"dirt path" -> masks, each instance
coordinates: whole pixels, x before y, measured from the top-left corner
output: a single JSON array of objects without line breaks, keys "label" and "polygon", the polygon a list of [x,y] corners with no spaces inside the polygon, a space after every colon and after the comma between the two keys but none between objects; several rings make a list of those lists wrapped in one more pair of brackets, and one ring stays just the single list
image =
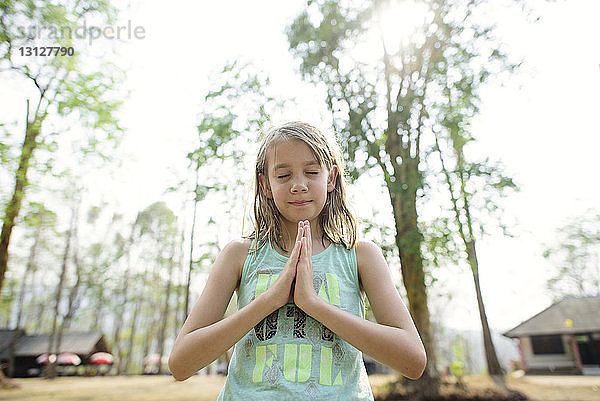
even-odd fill
[{"label": "dirt path", "polygon": [[14,380],[21,385],[21,389],[0,390],[0,401],[18,401],[23,400],[48,401],[52,400],[71,401],[165,401],[169,400],[194,401],[214,401],[225,381],[225,376],[194,376],[183,382],[177,382],[170,376],[119,376],[115,377],[94,377],[90,378],[68,377],[61,377],[51,381],[37,378]]},{"label": "dirt path", "polygon": [[600,400],[600,376],[524,376],[518,379],[508,379],[509,387],[516,389],[530,396],[532,400],[547,401],[596,401]]},{"label": "dirt path", "polygon": [[[524,376],[519,378],[507,377],[507,385],[510,389],[517,390],[525,394],[533,401],[596,401],[600,400],[600,376]],[[466,378],[467,387],[471,390],[480,390],[493,387],[493,384],[490,378],[486,376],[471,376]]]},{"label": "dirt path", "polygon": [[[22,388],[7,390],[0,390],[0,401],[22,401],[26,400],[39,401],[163,401],[214,401],[225,381],[225,376],[194,376],[183,382],[177,382],[170,376],[119,376],[115,377],[94,377],[90,378],[70,377],[61,377],[51,381],[37,378],[27,379],[14,379]],[[508,378],[509,387],[527,394],[532,401],[600,401],[600,376],[525,376],[520,378]],[[466,377],[467,386],[472,390],[488,388],[493,384],[489,378],[482,376]],[[369,377],[375,392],[381,394],[381,389],[395,377],[376,375]]]}]

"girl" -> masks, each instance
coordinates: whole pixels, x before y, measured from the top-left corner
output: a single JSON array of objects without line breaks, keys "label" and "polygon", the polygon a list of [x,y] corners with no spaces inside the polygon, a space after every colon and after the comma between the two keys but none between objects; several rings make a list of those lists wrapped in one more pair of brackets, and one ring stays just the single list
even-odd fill
[{"label": "girl", "polygon": [[[263,140],[257,157],[254,213],[255,227],[248,240],[230,242],[216,259],[203,292],[184,324],[174,344],[168,366],[176,380],[184,380],[213,361],[235,344],[226,382],[218,400],[278,400],[311,399],[334,400],[373,400],[361,351],[412,379],[420,377],[426,365],[425,351],[414,324],[391,279],[388,267],[379,248],[371,242],[357,241],[356,222],[346,205],[344,171],[339,153],[318,129],[305,123],[291,122],[270,131]],[[224,313],[234,290],[238,292],[238,311],[223,319]],[[368,296],[377,324],[364,319],[364,293]]]}]

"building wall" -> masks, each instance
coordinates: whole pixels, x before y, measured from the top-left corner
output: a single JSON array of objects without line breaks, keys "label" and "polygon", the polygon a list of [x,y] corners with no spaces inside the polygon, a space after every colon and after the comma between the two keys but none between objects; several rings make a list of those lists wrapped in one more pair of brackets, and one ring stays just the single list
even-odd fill
[{"label": "building wall", "polygon": [[526,361],[527,370],[545,370],[552,371],[556,370],[575,369],[576,367],[573,350],[568,336],[562,335],[561,337],[565,353],[561,354],[553,354],[539,355],[533,354],[531,339],[530,337],[524,337],[520,338],[522,345]]}]

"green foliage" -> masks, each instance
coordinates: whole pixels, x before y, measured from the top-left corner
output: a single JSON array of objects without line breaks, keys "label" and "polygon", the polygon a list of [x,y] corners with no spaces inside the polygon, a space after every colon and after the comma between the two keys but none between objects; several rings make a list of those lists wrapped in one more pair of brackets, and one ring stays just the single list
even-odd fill
[{"label": "green foliage", "polygon": [[[71,0],[59,3],[40,1],[18,1],[11,0],[2,2],[0,16],[0,73],[16,72],[29,81],[40,92],[37,104],[31,103],[29,109],[29,123],[43,135],[33,144],[33,149],[46,147],[51,153],[56,139],[49,133],[44,134],[41,129],[47,116],[57,114],[64,119],[69,118],[75,120],[87,135],[87,143],[82,149],[83,154],[97,154],[106,159],[110,156],[97,145],[109,142],[116,146],[121,130],[114,113],[122,103],[114,91],[124,79],[123,73],[116,66],[105,60],[97,60],[98,67],[92,67],[93,71],[86,72],[90,64],[86,43],[77,43],[76,29],[89,19],[98,23],[109,23],[116,17],[116,9],[106,0],[84,1]],[[35,41],[43,44],[57,46],[73,46],[77,49],[73,56],[29,57],[19,57],[19,47],[30,46]],[[49,39],[52,43],[42,43]]]},{"label": "green foliage", "polygon": [[[201,112],[201,119],[197,127],[197,146],[185,156],[197,176],[193,192],[195,205],[205,200],[209,194],[228,191],[225,202],[231,202],[239,205],[244,201],[236,198],[240,191],[235,191],[244,184],[245,169],[243,162],[247,151],[255,144],[261,130],[270,120],[270,115],[284,107],[288,100],[279,101],[269,94],[270,88],[269,77],[249,64],[235,61],[225,65],[222,69],[212,74],[210,80],[212,87],[204,97]],[[210,249],[203,253],[208,259],[214,250]],[[192,266],[196,268],[201,261],[192,261]],[[185,185],[185,180],[172,188]],[[231,172],[228,176],[223,172]]]},{"label": "green foliage", "polygon": [[12,310],[13,303],[17,297],[17,294],[15,290],[17,285],[17,280],[12,278],[7,278],[5,287],[2,292],[0,299],[0,316],[5,317],[6,319],[5,325],[8,326]]},{"label": "green foliage", "polygon": [[452,362],[449,364],[450,371],[455,377],[460,377],[464,376],[464,363],[461,361],[456,360]]},{"label": "green foliage", "polygon": [[88,212],[87,218],[87,222],[90,224],[94,224],[97,220],[102,210],[102,207],[98,206],[91,206]]},{"label": "green foliage", "polygon": [[[15,146],[21,146],[19,166],[15,172],[15,191],[4,209],[2,239],[3,246],[9,244],[12,231],[20,211],[23,197],[28,184],[28,170],[35,165],[35,150],[46,149],[50,155],[42,166],[41,172],[48,172],[52,167],[52,154],[56,148],[56,132],[46,133],[44,127],[48,116],[58,117],[55,121],[65,122],[63,130],[81,128],[87,137],[87,144],[82,146],[77,155],[88,155],[92,153],[106,160],[110,155],[102,148],[108,143],[116,144],[117,135],[122,131],[114,114],[121,103],[113,91],[123,77],[118,69],[105,60],[96,62],[102,66],[96,68],[88,57],[89,53],[81,43],[76,43],[74,32],[78,25],[89,19],[99,23],[109,23],[116,14],[116,9],[111,6],[108,0],[96,0],[90,1],[68,0],[62,3],[30,0],[18,1],[8,0],[0,3],[0,74],[17,74],[36,89],[38,97],[34,99],[27,99],[27,120],[25,125],[24,140]],[[51,45],[77,48],[74,56],[19,57],[19,48],[29,46],[33,43],[37,46]],[[7,247],[3,247],[0,270],[0,289],[7,267]],[[2,150],[3,155],[7,154],[6,150]],[[91,73],[85,69],[93,69]]]},{"label": "green foliage", "polygon": [[155,202],[138,214],[135,223],[138,229],[139,236],[148,235],[158,241],[174,238],[177,228],[177,218],[164,202]]},{"label": "green foliage", "polygon": [[423,249],[424,257],[430,266],[437,267],[448,265],[456,265],[459,261],[462,248],[456,237],[456,227],[451,218],[444,216],[440,216],[429,222],[421,223],[421,232],[423,232],[425,240]]},{"label": "green foliage", "polygon": [[451,345],[453,357],[453,359],[449,366],[450,371],[453,375],[459,379],[463,377],[466,373],[465,367],[466,355],[465,344],[466,346],[466,341],[461,335],[457,334],[454,338]]},{"label": "green foliage", "polygon": [[[431,131],[453,136],[453,145],[461,149],[473,139],[467,125],[479,109],[479,88],[496,72],[516,69],[519,64],[511,63],[493,36],[493,27],[481,26],[472,15],[479,2],[429,0],[422,2],[429,13],[425,25],[416,26],[411,41],[396,48],[387,48],[377,41],[368,44],[381,48],[380,58],[361,59],[356,47],[368,39],[370,33],[378,29],[380,15],[386,13],[391,1],[381,1],[340,3],[331,0],[311,1],[287,29],[291,52],[301,60],[301,71],[306,79],[326,87],[328,106],[332,113],[334,128],[343,144],[351,179],[378,165],[393,198],[396,193],[402,198],[418,191],[429,191],[426,180],[439,174],[434,168],[422,169],[421,155],[434,153],[431,139],[420,138]],[[468,175],[488,178],[486,188],[501,191],[515,186],[510,178],[502,175],[499,168],[486,162],[459,166]],[[449,243],[446,250],[443,242],[451,237],[440,221],[429,223],[425,232],[434,236],[424,252],[442,251],[439,257],[432,254],[434,266],[456,246]],[[481,205],[489,211],[499,210],[494,195],[482,196]],[[420,243],[422,237],[416,231],[405,235],[406,241]]]},{"label": "green foliage", "polygon": [[[213,76],[211,80],[214,84],[215,89],[210,90],[204,99],[202,118],[197,127],[198,133],[199,146],[186,155],[196,170],[210,162],[232,158],[239,161],[244,154],[239,140],[248,141],[252,135],[256,135],[269,119],[269,111],[281,106],[274,98],[266,94],[266,90],[269,84],[269,79],[263,73],[256,71],[248,64],[242,64],[236,61],[225,65],[221,71]],[[238,106],[243,103],[249,106],[245,110]]]},{"label": "green foliage", "polygon": [[[393,12],[392,4],[402,7],[410,2],[391,0],[359,2],[339,2],[331,0],[310,1],[289,27],[287,33],[291,52],[301,60],[300,68],[305,78],[327,89],[327,106],[332,114],[333,126],[343,144],[350,175],[354,179],[376,166],[380,169],[389,193],[394,215],[396,241],[401,259],[408,299],[415,313],[413,317],[425,338],[434,338],[430,335],[427,308],[426,284],[427,273],[423,265],[438,266],[459,261],[461,251],[474,248],[472,222],[469,210],[470,203],[484,215],[500,212],[498,197],[516,188],[516,184],[499,167],[486,161],[473,163],[465,161],[464,149],[473,139],[469,125],[472,119],[479,111],[481,87],[496,73],[515,70],[519,64],[511,62],[495,39],[493,26],[483,26],[474,14],[488,5],[481,1],[443,0],[424,0],[417,3],[424,6],[423,23],[416,25],[407,39],[392,45],[383,26],[385,15]],[[429,159],[434,152],[450,154],[454,162],[445,176],[450,187],[450,201],[442,205],[442,213],[432,221],[422,221],[422,208],[440,186],[437,181],[441,171]],[[435,355],[433,342],[426,341],[427,353]],[[406,24],[399,12],[393,15],[399,24]],[[469,227],[462,231],[464,221]],[[381,49],[378,56],[373,49]],[[369,52],[359,51],[367,47]]]},{"label": "green foliage", "polygon": [[3,166],[10,164],[8,163],[14,164],[16,161],[16,157],[12,151],[11,145],[10,147],[9,142],[11,135],[10,131],[6,125],[6,123],[0,122],[0,161]]},{"label": "green foliage", "polygon": [[366,3],[364,8],[347,8],[333,1],[314,1],[305,10],[299,14],[287,30],[288,41],[293,54],[301,60],[300,69],[304,78],[318,85],[325,84],[327,93],[327,104],[333,115],[334,129],[344,147],[349,177],[354,181],[360,174],[376,165],[374,157],[364,157],[365,150],[371,156],[377,152],[383,144],[381,136],[377,135],[371,121],[378,103],[379,94],[376,89],[376,79],[366,63],[352,58],[352,51],[361,34],[366,32],[368,21],[372,11],[372,4]]},{"label": "green foliage", "polygon": [[27,212],[23,218],[24,223],[29,227],[34,228],[46,225],[50,226],[56,223],[57,219],[56,213],[46,208],[44,204],[37,202],[29,202],[26,208]]},{"label": "green foliage", "polygon": [[593,210],[588,210],[583,215],[572,218],[570,223],[556,230],[556,245],[549,247],[544,251],[543,256],[551,261],[555,267],[554,275],[547,281],[547,289],[556,301],[565,296],[600,296],[600,213]]}]

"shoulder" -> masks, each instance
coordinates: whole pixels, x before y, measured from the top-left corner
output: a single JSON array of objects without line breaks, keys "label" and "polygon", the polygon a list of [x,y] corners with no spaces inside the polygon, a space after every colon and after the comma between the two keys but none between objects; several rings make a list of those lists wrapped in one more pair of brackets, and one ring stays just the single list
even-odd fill
[{"label": "shoulder", "polygon": [[378,245],[371,241],[359,240],[356,244],[355,249],[358,267],[360,273],[361,267],[372,265],[373,262],[383,257],[382,251]]},{"label": "shoulder", "polygon": [[226,257],[234,259],[238,259],[242,258],[242,262],[244,260],[248,252],[249,248],[251,244],[251,239],[237,239],[231,241],[225,246],[221,252]]},{"label": "shoulder", "polygon": [[229,242],[221,251],[218,257],[221,263],[218,264],[225,267],[233,273],[237,274],[238,278],[241,277],[241,272],[251,244],[251,239],[237,239]]},{"label": "shoulder", "polygon": [[387,266],[380,247],[371,241],[358,240],[355,246],[359,284],[361,291],[366,290],[365,286],[365,282],[370,280],[371,277],[377,278],[382,273],[381,268]]}]

